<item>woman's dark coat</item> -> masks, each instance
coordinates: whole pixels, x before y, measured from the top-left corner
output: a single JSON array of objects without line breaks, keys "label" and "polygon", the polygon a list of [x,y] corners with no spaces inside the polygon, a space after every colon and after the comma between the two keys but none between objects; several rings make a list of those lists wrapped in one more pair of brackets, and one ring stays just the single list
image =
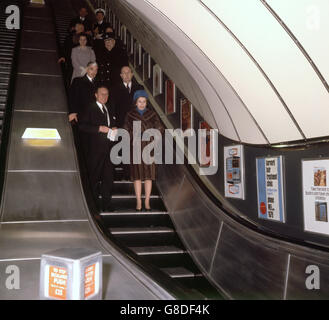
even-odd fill
[{"label": "woman's dark coat", "polygon": [[136,147],[136,143],[134,142],[133,131],[133,121],[140,121],[141,125],[141,135],[140,140],[141,140],[144,132],[148,129],[158,129],[161,133],[162,136],[164,132],[164,127],[158,115],[154,111],[147,107],[147,109],[142,116],[140,115],[135,106],[131,111],[128,112],[125,119],[124,128],[129,132],[130,138],[130,149],[131,147],[130,155],[131,159],[130,170],[130,177],[132,181],[139,180],[156,180],[156,164],[147,164],[143,162],[142,153],[145,147],[155,139],[151,138],[150,141],[141,141],[141,147],[140,153],[141,159],[141,164],[133,164],[133,148]]}]

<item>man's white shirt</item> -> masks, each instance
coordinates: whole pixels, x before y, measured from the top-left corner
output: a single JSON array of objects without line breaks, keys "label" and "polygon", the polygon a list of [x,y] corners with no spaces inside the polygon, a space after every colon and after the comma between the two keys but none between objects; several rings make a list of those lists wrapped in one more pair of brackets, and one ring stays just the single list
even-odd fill
[{"label": "man's white shirt", "polygon": [[110,126],[110,122],[108,110],[106,106],[104,105],[103,105],[97,101],[96,102],[102,113],[104,113],[103,108],[103,107],[105,108],[107,112],[106,111],[107,118],[107,123],[109,128]]}]

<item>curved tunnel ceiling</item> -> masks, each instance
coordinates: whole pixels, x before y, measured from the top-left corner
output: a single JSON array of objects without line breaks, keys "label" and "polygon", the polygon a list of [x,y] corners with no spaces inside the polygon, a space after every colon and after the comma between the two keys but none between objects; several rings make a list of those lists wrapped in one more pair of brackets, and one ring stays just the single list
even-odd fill
[{"label": "curved tunnel ceiling", "polygon": [[[174,1],[152,0],[121,0],[135,9],[139,16],[151,26],[175,53],[190,74],[197,82],[207,104],[202,106],[185,92],[191,101],[210,124],[218,128],[221,134],[233,140],[254,144],[276,143],[329,136],[329,127],[326,120],[329,119],[329,92],[328,88],[329,76],[329,0],[186,0]],[[168,73],[174,80],[174,76]]]}]

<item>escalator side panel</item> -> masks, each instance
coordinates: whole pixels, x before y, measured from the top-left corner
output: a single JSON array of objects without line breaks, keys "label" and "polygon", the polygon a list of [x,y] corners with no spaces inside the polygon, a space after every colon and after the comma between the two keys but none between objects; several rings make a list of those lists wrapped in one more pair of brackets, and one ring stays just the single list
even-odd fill
[{"label": "escalator side panel", "polygon": [[[67,112],[66,101],[66,94],[63,85],[63,80],[58,77],[39,77],[28,75],[18,75],[16,85],[16,90],[22,94],[16,96],[15,103],[15,110],[31,110],[31,106],[33,106],[33,110],[38,111],[44,111]],[[35,94],[35,90],[37,90],[38,94]],[[53,90],[49,90],[50,87]]]},{"label": "escalator side panel", "polygon": [[[8,170],[31,170],[38,171],[42,170],[63,171],[77,171],[75,160],[74,152],[71,139],[71,131],[68,125],[66,113],[61,114],[46,112],[21,112],[15,111],[13,117],[14,117],[12,125],[14,129],[11,136],[10,152],[8,162]],[[62,140],[52,140],[39,141],[39,145],[28,139],[24,140],[22,137],[26,128],[48,128],[57,129]]]},{"label": "escalator side panel", "polygon": [[4,212],[2,219],[3,222],[14,221],[36,221],[59,220],[87,219],[82,209],[84,205],[81,193],[77,187],[79,184],[79,173],[75,172],[44,172],[40,173],[30,172],[9,172],[7,175],[7,186],[4,197],[4,206],[11,209]]},{"label": "escalator side panel", "polygon": [[285,284],[288,254],[265,245],[261,241],[257,242],[238,233],[224,224],[221,234],[220,241],[215,255],[213,267],[210,276],[218,281],[234,299],[283,299]]},{"label": "escalator side panel", "polygon": [[[18,73],[29,73],[39,75],[47,75],[61,77],[61,71],[59,67],[57,62],[58,60],[58,56],[57,52],[48,52],[29,50],[21,50],[19,56],[19,66]],[[39,63],[43,61],[47,61],[47,63]]]}]

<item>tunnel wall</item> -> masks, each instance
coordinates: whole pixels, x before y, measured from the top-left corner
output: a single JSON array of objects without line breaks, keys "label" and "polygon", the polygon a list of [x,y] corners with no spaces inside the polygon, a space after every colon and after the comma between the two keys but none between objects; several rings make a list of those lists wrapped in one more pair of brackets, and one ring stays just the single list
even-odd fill
[{"label": "tunnel wall", "polygon": [[[296,147],[276,148],[266,145],[258,146],[244,144],[246,200],[229,199],[224,197],[224,146],[238,145],[238,142],[224,137],[219,131],[218,140],[218,149],[219,169],[217,173],[202,180],[220,203],[216,205],[206,196],[204,191],[188,169],[182,165],[160,165],[157,183],[177,231],[196,262],[207,276],[228,298],[241,299],[245,298],[262,299],[328,299],[328,253],[326,248],[328,244],[328,236],[304,231],[302,176],[302,160],[328,157],[327,143],[314,144],[310,143]],[[144,47],[142,52],[148,53],[152,56],[151,65],[159,64],[164,72],[162,81],[163,85],[167,79],[173,80],[177,87],[176,98],[177,112],[167,116],[165,110],[165,93],[150,98],[151,103],[167,126],[171,128],[180,128],[179,103],[180,99],[186,97],[194,104],[193,128],[198,129],[200,121],[206,120],[213,126],[215,120],[209,121],[206,104],[202,104],[202,92],[198,88],[198,80],[192,77],[184,57],[175,55],[153,25],[149,25],[146,17],[138,10],[129,6],[126,1],[112,0],[109,1],[94,1],[94,5],[98,7],[104,5],[124,24],[129,32]],[[258,219],[256,167],[256,157],[271,157],[279,155],[283,157],[283,172],[285,207],[285,223]],[[317,266],[321,275],[321,288],[317,290],[309,290],[305,284],[309,274],[305,271],[309,265]],[[133,53],[129,58],[138,80],[143,80],[143,64],[135,63]],[[153,92],[153,79],[144,79],[144,84],[149,93]],[[292,239],[296,244],[281,239]],[[307,244],[308,246],[301,246],[297,244]],[[199,168],[194,167],[197,173]]]},{"label": "tunnel wall", "polygon": [[[219,131],[218,138],[218,170],[216,174],[202,177],[203,181],[226,209],[234,215],[238,215],[247,221],[250,221],[260,229],[301,242],[307,242],[327,246],[329,242],[328,234],[321,234],[304,230],[303,194],[302,175],[302,160],[315,159],[325,159],[329,157],[328,142],[313,144],[311,142],[302,144],[298,147],[289,147],[276,148],[266,145],[256,145],[244,144],[245,196],[244,200],[224,197],[224,146],[238,145],[237,141],[229,139]],[[133,37],[133,41],[142,44],[141,64],[134,62],[134,54],[130,54],[130,61],[139,80],[143,80],[143,63],[144,53],[151,55],[151,70],[155,64],[159,64],[163,72],[162,83],[163,89],[167,79],[171,79],[176,85],[176,112],[166,116],[164,89],[162,94],[152,97],[151,102],[169,128],[180,128],[180,100],[186,97],[193,103],[193,129],[198,129],[201,121],[207,121],[211,127],[216,128],[216,121],[210,112],[200,87],[199,78],[193,78],[193,74],[190,69],[190,61],[180,53],[173,52],[167,40],[159,30],[141,12],[129,5],[128,1],[116,0],[108,1],[92,1],[93,6],[102,6],[107,9],[110,23],[113,23],[113,15],[117,17],[115,25],[121,24],[115,31],[120,38],[119,31],[122,25],[126,26],[128,33]],[[285,223],[258,218],[256,158],[270,157],[283,156],[283,186]],[[153,76],[151,72],[151,77],[143,82],[148,91],[153,94]],[[198,172],[200,166],[196,165],[194,169]]]}]

